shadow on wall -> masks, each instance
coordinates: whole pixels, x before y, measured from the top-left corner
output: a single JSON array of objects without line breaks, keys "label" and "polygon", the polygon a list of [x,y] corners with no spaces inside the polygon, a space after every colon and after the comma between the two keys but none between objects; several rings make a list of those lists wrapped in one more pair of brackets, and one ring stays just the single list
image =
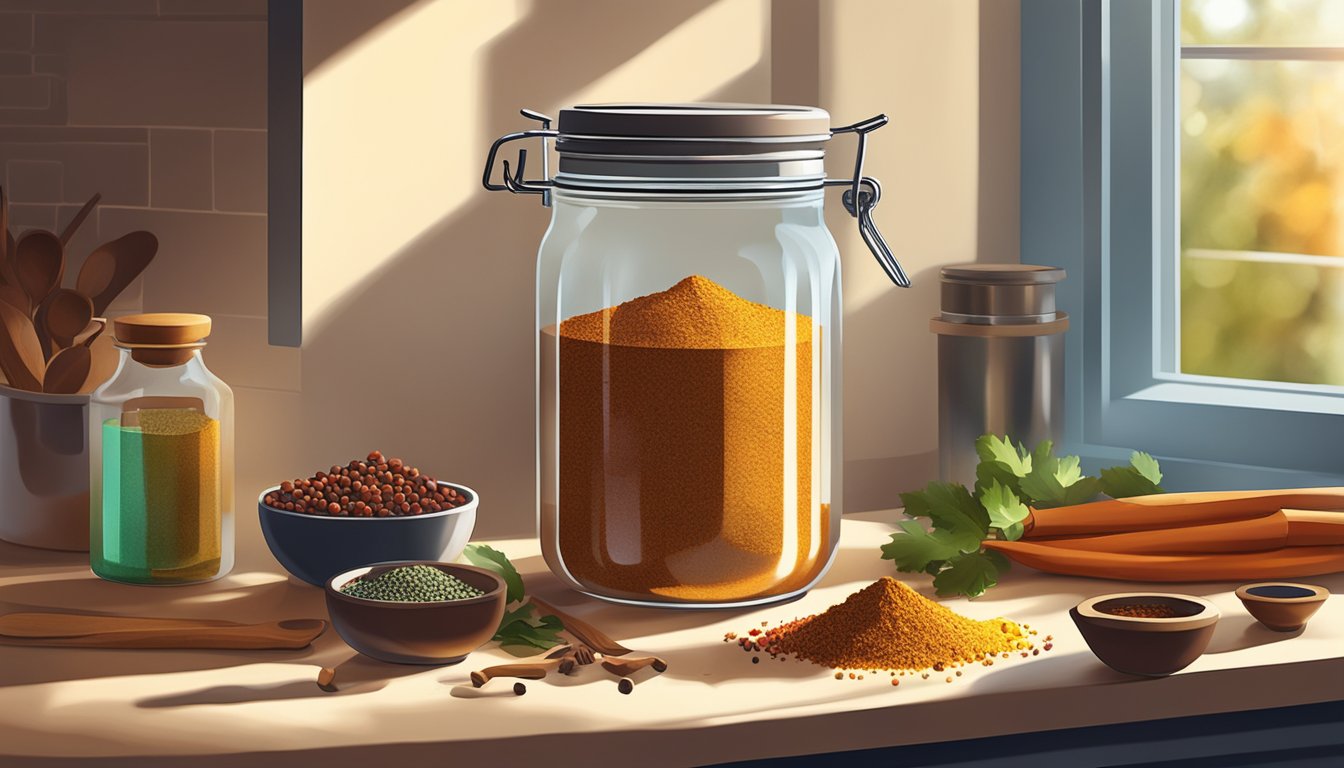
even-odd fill
[{"label": "shadow on wall", "polygon": [[[534,383],[535,253],[550,216],[537,199],[478,191],[380,265],[364,282],[342,297],[338,309],[306,329],[303,347],[303,428],[294,448],[313,466],[323,466],[377,448],[406,458],[434,475],[472,484],[485,498],[477,529],[478,536],[532,535],[535,523]],[[474,86],[482,101],[461,109],[462,128],[443,141],[470,141],[483,161],[490,141],[507,132],[533,126],[517,114],[521,106],[552,113],[578,91],[618,67],[694,15],[714,4],[712,0],[649,4],[610,0],[585,0],[581,3],[533,2],[521,20],[480,48],[484,81]],[[768,59],[704,95],[709,100],[762,101],[769,97],[751,84],[768,81]],[[383,18],[323,13],[328,23],[340,22],[344,28],[320,27],[330,49],[359,37],[362,28]],[[565,41],[564,55],[551,55],[558,41]],[[657,91],[641,95],[656,100]]]}]

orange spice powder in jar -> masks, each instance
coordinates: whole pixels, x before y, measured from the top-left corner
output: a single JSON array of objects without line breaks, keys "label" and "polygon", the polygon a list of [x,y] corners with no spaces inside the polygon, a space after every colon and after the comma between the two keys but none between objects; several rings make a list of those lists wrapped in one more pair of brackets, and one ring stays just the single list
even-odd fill
[{"label": "orange spice powder in jar", "polygon": [[558,346],[558,509],[542,516],[544,549],[549,564],[594,594],[636,601],[678,603],[731,603],[781,596],[806,588],[824,568],[831,554],[829,504],[814,495],[814,478],[820,477],[815,379],[821,360],[820,330],[809,317],[749,301],[706,278],[692,275],[668,289],[560,323],[558,345],[552,328],[542,331],[543,369],[552,364]]}]

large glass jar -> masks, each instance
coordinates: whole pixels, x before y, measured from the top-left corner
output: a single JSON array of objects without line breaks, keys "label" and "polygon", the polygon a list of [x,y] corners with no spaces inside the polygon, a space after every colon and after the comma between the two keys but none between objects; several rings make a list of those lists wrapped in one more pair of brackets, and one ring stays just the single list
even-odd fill
[{"label": "large glass jar", "polygon": [[92,393],[90,405],[90,553],[92,570],[101,578],[137,584],[189,584],[218,578],[231,570],[234,557],[233,395],[228,386],[207,368],[200,353],[212,325],[209,316],[165,313],[127,316],[113,320],[113,330],[121,358],[114,376]]},{"label": "large glass jar", "polygon": [[529,181],[504,169],[510,191],[542,191],[553,215],[539,252],[537,276],[539,515],[543,553],[550,568],[573,587],[596,597],[640,604],[699,606],[745,605],[788,599],[806,591],[821,577],[835,553],[840,524],[841,285],[837,247],[823,220],[824,178],[822,144],[830,138],[829,115],[816,108],[711,105],[606,105],[563,110],[558,128],[513,135],[556,137],[560,163],[555,180]]}]

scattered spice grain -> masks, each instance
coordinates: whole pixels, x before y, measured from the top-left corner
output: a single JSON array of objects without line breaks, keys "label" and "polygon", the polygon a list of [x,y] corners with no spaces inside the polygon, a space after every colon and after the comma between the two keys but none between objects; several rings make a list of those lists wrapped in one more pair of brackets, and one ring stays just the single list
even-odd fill
[{"label": "scattered spice grain", "polygon": [[1135,618],[1173,618],[1177,616],[1176,610],[1171,605],[1155,604],[1138,604],[1114,606],[1102,609],[1102,612],[1112,615]]},{"label": "scattered spice grain", "polygon": [[513,686],[513,691],[516,696],[521,696],[525,694],[527,690],[526,686],[521,682],[515,682]]},{"label": "scattered spice grain", "polygon": [[628,695],[633,692],[634,686],[633,682],[628,678],[622,678],[618,684],[618,689],[620,693]]}]

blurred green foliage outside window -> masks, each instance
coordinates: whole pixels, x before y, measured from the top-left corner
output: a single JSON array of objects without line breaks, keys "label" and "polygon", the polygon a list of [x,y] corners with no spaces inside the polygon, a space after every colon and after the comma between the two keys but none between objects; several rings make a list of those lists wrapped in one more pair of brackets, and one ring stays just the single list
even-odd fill
[{"label": "blurred green foliage outside window", "polygon": [[1274,381],[1344,386],[1344,0],[1183,0],[1181,7],[1180,125],[1181,255],[1180,366],[1183,373]]}]

